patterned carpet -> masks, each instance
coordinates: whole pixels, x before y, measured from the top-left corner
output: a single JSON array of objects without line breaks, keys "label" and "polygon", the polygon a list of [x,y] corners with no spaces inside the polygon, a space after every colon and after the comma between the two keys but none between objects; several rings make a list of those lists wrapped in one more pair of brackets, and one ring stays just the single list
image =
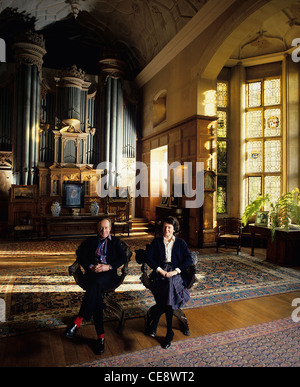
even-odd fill
[{"label": "patterned carpet", "polygon": [[279,320],[235,330],[202,336],[175,342],[174,341],[168,350],[164,350],[159,346],[152,348],[80,364],[73,366],[80,367],[151,367],[151,369],[158,367],[172,367],[168,376],[176,377],[175,372],[177,370],[177,377],[180,377],[180,367],[300,367],[300,323],[296,323],[288,318]]},{"label": "patterned carpet", "polygon": [[[46,256],[57,256],[74,255],[77,248],[83,240],[77,239],[69,239],[67,240],[34,240],[36,241],[28,240],[16,241],[12,242],[0,241],[0,257],[15,257]],[[146,243],[149,243],[153,240],[153,236],[149,235],[150,236],[139,236],[134,238],[130,237],[122,237],[121,239],[125,241],[130,247],[133,250],[141,248],[144,248]]]},{"label": "patterned carpet", "polygon": [[[0,337],[45,329],[66,326],[78,311],[84,292],[75,284],[73,278],[68,275],[68,269],[65,265],[56,267],[7,269],[0,270],[0,298],[5,300],[5,317],[0,324]],[[234,252],[226,254],[200,255],[197,268],[197,283],[192,287],[190,300],[184,308],[192,308],[250,298],[300,290],[300,272],[270,264],[242,253],[237,257]],[[140,266],[135,262],[134,255],[129,265],[129,273],[115,295],[115,300],[126,309],[126,318],[142,317],[153,302],[152,294],[140,283]],[[55,246],[52,241],[47,246],[46,242],[33,244],[27,241],[21,244],[15,244],[15,250],[10,250],[6,244],[0,244],[0,255],[18,254],[39,255],[55,254],[59,252],[63,254],[74,254],[79,241],[56,241]],[[144,246],[149,242],[150,238],[124,238],[133,251]],[[106,312],[106,319],[110,320],[114,317]]]}]

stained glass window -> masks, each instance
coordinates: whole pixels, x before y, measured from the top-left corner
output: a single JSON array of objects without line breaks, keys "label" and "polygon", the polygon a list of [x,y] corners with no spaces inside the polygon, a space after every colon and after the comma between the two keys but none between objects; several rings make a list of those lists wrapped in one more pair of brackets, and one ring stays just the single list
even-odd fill
[{"label": "stained glass window", "polygon": [[252,176],[248,178],[248,202],[250,203],[254,201],[258,196],[261,196],[262,192],[262,176]]},{"label": "stained glass window", "polygon": [[276,79],[266,80],[264,82],[264,104],[265,106],[278,105],[281,103],[281,82],[280,78]]},{"label": "stained glass window", "polygon": [[265,150],[264,154],[265,158],[265,172],[280,172],[281,168],[281,141],[279,140],[272,140],[270,141],[266,141],[265,144]]},{"label": "stained glass window", "polygon": [[217,136],[220,137],[227,137],[227,112],[225,111],[218,110],[217,114],[218,118],[217,125]]},{"label": "stained glass window", "polygon": [[253,110],[246,113],[247,129],[247,137],[252,137],[250,138],[257,137],[261,137],[263,132],[262,123],[262,111],[260,110]]},{"label": "stained glass window", "polygon": [[217,106],[221,108],[227,108],[228,106],[228,84],[225,82],[221,82],[217,83]]},{"label": "stained glass window", "polygon": [[269,194],[270,198],[270,201],[274,203],[275,202],[280,198],[281,194],[281,176],[275,175],[277,176],[266,176],[265,179],[265,186],[264,188],[265,194]]},{"label": "stained glass window", "polygon": [[217,187],[217,213],[219,214],[223,214],[227,213],[227,176],[218,176]]},{"label": "stained glass window", "polygon": [[265,120],[265,136],[267,137],[271,137],[280,136],[281,134],[281,110],[279,109],[266,109],[264,114]]},{"label": "stained glass window", "polygon": [[229,86],[227,82],[223,81],[217,83],[217,114],[218,118],[217,125],[217,171],[218,175],[217,182],[217,214],[224,214],[228,212],[227,206],[228,184],[227,186],[228,166],[228,138],[229,124],[228,120],[229,112]]},{"label": "stained glass window", "polygon": [[262,104],[262,82],[251,82],[253,83],[248,83],[247,88],[247,107],[251,108],[252,107],[260,107]]},{"label": "stained glass window", "polygon": [[247,173],[253,173],[262,172],[263,165],[262,164],[262,159],[263,161],[262,154],[262,141],[251,141],[247,143],[247,164],[246,162],[247,168]]},{"label": "stained glass window", "polygon": [[277,78],[267,79],[246,83],[246,118],[245,122],[246,126],[246,192],[245,199],[246,205],[252,202],[257,196],[269,194],[272,201],[278,200],[282,191],[282,164],[283,160],[282,129],[281,98],[281,80],[278,76]]},{"label": "stained glass window", "polygon": [[227,172],[227,141],[218,141],[217,144],[217,163],[218,167],[217,169],[219,173],[222,173]]}]

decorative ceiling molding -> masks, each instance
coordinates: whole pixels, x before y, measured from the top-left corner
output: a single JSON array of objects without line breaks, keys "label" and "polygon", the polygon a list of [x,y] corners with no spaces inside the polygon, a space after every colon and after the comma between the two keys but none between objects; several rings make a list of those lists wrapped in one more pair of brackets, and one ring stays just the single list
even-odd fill
[{"label": "decorative ceiling molding", "polygon": [[[294,0],[270,0],[253,12],[248,14],[240,23],[236,24],[233,19],[228,21],[231,31],[220,44],[219,34],[212,41],[210,46],[212,52],[207,54],[210,58],[201,74],[204,79],[216,79],[221,70],[224,66],[231,67],[240,64],[247,66],[251,66],[263,63],[270,63],[279,60],[283,60],[289,51],[290,45],[295,34],[299,37],[300,28],[297,26],[290,27],[288,17],[284,14],[283,10],[288,10],[297,2]],[[253,51],[241,57],[240,54],[241,47],[248,47],[253,47]],[[263,38],[273,45],[267,48],[266,41],[257,40],[262,30],[263,32]],[[216,47],[214,40],[219,43]],[[250,45],[253,43],[256,47]]]},{"label": "decorative ceiling molding", "polygon": [[138,87],[142,87],[145,84],[152,78],[173,59],[208,27],[212,23],[236,1],[234,0],[209,0],[201,9],[186,26],[182,28],[179,32],[140,73],[135,80]]},{"label": "decorative ceiling molding", "polygon": [[[216,9],[220,6],[215,0],[81,0],[62,0],[58,1],[48,0],[9,0],[9,7],[17,9],[19,13],[25,13],[35,19],[35,30],[42,33],[49,31],[51,44],[57,37],[57,44],[61,43],[60,37],[63,41],[67,40],[74,44],[78,43],[77,47],[82,47],[82,56],[86,55],[86,50],[99,51],[105,43],[108,47],[117,47],[121,45],[127,47],[130,52],[129,57],[136,62],[134,77],[144,68],[166,45],[197,13],[204,6],[212,1],[217,4]],[[0,1],[0,13],[6,8],[8,2]],[[53,54],[50,50],[47,59]],[[99,60],[105,58],[99,57]],[[81,63],[77,64],[82,67]],[[56,26],[57,32],[55,36]]]}]

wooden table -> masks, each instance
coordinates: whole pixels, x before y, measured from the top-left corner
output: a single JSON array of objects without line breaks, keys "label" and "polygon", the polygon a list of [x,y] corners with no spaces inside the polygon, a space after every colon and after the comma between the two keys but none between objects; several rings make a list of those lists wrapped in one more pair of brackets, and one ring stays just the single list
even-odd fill
[{"label": "wooden table", "polygon": [[41,223],[45,223],[46,238],[48,239],[52,237],[76,237],[83,236],[96,235],[97,233],[96,226],[101,216],[106,215],[110,217],[113,223],[116,214],[100,214],[96,216],[93,216],[89,214],[84,214],[82,215],[66,215],[54,216],[50,215],[41,217]]},{"label": "wooden table", "polygon": [[295,266],[300,265],[300,230],[289,230],[288,232],[281,228],[277,228],[275,232],[274,241],[272,241],[271,232],[271,228],[263,226],[257,226],[254,224],[250,224],[249,228],[251,235],[251,256],[254,256],[254,241],[257,234],[267,239],[267,255],[266,260],[270,262],[285,266]]}]

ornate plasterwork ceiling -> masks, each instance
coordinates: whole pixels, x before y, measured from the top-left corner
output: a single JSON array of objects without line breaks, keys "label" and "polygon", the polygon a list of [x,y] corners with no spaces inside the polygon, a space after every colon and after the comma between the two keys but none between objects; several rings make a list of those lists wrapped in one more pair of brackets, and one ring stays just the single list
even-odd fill
[{"label": "ornate plasterwork ceiling", "polygon": [[291,6],[284,8],[277,13],[268,18],[262,23],[260,27],[253,30],[249,30],[249,34],[239,45],[231,55],[232,64],[244,59],[268,55],[278,53],[283,53],[291,48],[293,39],[300,36],[300,1],[296,1]]},{"label": "ornate plasterwork ceiling", "polygon": [[0,14],[6,7],[17,8],[19,12],[25,12],[29,15],[36,18],[35,29],[43,33],[46,40],[46,48],[48,52],[45,62],[53,67],[55,60],[55,53],[63,63],[66,56],[72,57],[74,50],[84,58],[85,64],[88,56],[93,60],[103,52],[104,47],[108,52],[111,48],[123,51],[128,51],[124,59],[135,64],[131,70],[136,73],[143,69],[209,0],[67,0],[63,1],[37,0],[0,0]]}]

